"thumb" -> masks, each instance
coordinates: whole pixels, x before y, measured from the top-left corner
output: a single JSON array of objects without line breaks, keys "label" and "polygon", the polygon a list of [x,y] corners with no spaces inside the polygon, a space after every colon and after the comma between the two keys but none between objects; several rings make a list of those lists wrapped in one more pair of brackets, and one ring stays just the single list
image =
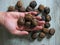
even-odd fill
[{"label": "thumb", "polygon": [[28,32],[26,31],[21,31],[17,30],[11,33],[15,35],[20,35],[20,36],[24,35],[28,35]]}]

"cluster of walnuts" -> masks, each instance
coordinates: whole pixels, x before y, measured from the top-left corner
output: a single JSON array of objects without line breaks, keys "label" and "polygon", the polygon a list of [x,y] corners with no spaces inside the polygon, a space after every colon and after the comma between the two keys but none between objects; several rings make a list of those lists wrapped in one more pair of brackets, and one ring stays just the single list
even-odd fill
[{"label": "cluster of walnuts", "polygon": [[30,14],[26,14],[24,18],[22,17],[19,18],[17,22],[18,26],[23,26],[23,25],[27,27],[28,28],[32,28],[36,26],[37,26],[37,19],[36,19]]},{"label": "cluster of walnuts", "polygon": [[[15,6],[16,7],[12,6],[9,6],[7,12],[15,11],[18,12],[24,12],[37,11],[39,13],[34,16],[37,16],[41,14],[42,20],[45,21],[44,28],[42,30],[38,31],[33,31],[31,35],[32,40],[33,39],[36,39],[38,37],[41,39],[43,39],[46,35],[49,39],[53,34],[54,36],[55,30],[54,28],[50,28],[49,30],[50,24],[49,22],[51,21],[51,16],[49,15],[50,11],[50,8],[48,7],[43,6],[45,5],[40,4],[36,10],[35,8],[37,5],[36,1],[31,1],[29,5],[30,6],[27,6],[26,10],[23,6],[21,1],[18,1]],[[33,27],[37,26],[37,19],[35,19],[33,15],[29,14],[26,14],[24,18],[22,17],[19,18],[17,22],[18,26],[21,26],[19,25],[23,26],[23,25],[27,27],[28,28],[35,28]]]}]

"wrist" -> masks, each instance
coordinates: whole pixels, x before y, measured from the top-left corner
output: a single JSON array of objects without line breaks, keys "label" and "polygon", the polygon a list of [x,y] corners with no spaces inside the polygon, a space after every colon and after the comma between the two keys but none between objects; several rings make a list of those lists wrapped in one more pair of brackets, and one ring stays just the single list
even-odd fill
[{"label": "wrist", "polygon": [[6,12],[0,12],[0,24],[2,24],[3,26],[4,22],[4,17],[5,19]]}]

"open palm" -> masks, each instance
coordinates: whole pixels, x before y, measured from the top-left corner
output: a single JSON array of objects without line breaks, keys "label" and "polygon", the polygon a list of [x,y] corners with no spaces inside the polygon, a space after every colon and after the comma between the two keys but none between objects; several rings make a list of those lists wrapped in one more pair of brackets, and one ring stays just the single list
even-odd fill
[{"label": "open palm", "polygon": [[[19,35],[24,35],[28,34],[28,32],[24,30],[29,29],[24,27],[25,26],[18,27],[17,23],[18,19],[20,16],[23,17],[24,17],[26,13],[37,14],[36,12],[28,12],[24,13],[18,12],[7,12],[6,16],[4,17],[5,21],[4,19],[4,25],[8,30],[8,31],[12,33],[10,34]],[[34,29],[33,27],[33,30],[38,30],[42,29],[42,25],[44,24],[44,21],[38,21],[39,24],[43,24],[38,26],[37,25]],[[21,31],[22,30],[24,31]]]}]

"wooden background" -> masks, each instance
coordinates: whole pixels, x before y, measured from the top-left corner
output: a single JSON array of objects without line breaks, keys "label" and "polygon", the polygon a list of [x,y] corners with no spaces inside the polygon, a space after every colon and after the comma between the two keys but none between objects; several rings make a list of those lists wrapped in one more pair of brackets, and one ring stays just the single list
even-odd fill
[{"label": "wooden background", "polygon": [[[8,32],[7,33],[7,29],[6,29],[2,26],[0,26],[0,45],[60,45],[60,0],[36,0],[37,4],[38,2],[37,8],[39,4],[42,4],[46,6],[50,7],[51,11],[50,14],[52,18],[51,22],[50,20],[51,27],[49,28],[55,28],[56,31],[54,36],[50,39],[45,38],[41,41],[37,41],[37,38],[35,41],[31,42],[26,39],[12,35]],[[18,0],[0,0],[0,11],[6,11],[9,5],[15,5]],[[28,6],[29,2],[33,0],[22,0],[23,3],[25,7]]]}]

